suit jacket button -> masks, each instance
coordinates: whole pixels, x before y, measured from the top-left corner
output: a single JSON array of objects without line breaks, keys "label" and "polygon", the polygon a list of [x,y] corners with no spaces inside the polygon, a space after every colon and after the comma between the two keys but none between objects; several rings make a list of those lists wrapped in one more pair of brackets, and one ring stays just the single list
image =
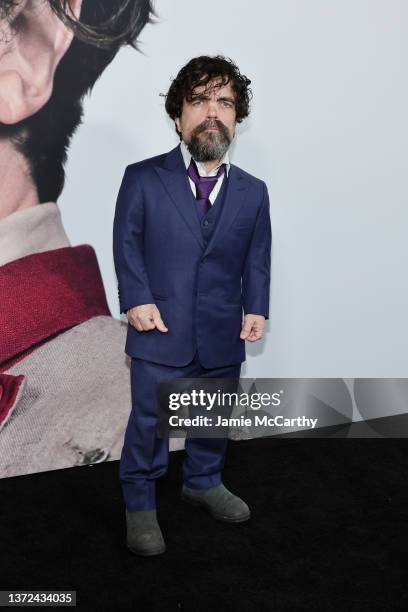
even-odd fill
[{"label": "suit jacket button", "polygon": [[203,223],[204,226],[208,226],[209,222],[208,220],[204,220]]}]

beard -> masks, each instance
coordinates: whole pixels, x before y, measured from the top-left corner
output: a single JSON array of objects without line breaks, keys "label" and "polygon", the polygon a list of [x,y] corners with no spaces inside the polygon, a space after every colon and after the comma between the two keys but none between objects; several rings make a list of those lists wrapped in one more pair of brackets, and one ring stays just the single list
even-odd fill
[{"label": "beard", "polygon": [[[222,158],[228,149],[231,143],[231,139],[227,128],[221,121],[215,119],[211,120],[207,120],[198,125],[193,131],[190,138],[190,142],[186,144],[187,148],[192,156],[195,160],[201,162],[218,160]],[[215,127],[219,130],[215,132],[205,132],[206,128]]]}]

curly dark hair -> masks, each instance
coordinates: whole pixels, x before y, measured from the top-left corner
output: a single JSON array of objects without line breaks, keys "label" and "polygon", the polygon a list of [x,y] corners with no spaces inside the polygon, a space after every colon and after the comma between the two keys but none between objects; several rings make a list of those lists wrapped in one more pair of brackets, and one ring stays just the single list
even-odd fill
[{"label": "curly dark hair", "polygon": [[[229,58],[219,55],[214,56],[201,56],[191,59],[185,66],[181,68],[177,75],[172,81],[166,97],[165,107],[166,111],[172,120],[181,116],[184,99],[191,101],[194,97],[194,91],[197,86],[207,85],[213,78],[221,78],[219,86],[226,86],[230,81],[235,98],[236,121],[239,123],[248,116],[250,111],[249,104],[253,94],[249,87],[251,80],[241,73],[235,63]],[[181,138],[181,134],[175,125],[176,131]]]},{"label": "curly dark hair", "polygon": [[[70,10],[69,0],[46,0],[56,15],[75,33],[72,43],[58,66],[54,76],[54,85],[51,97],[45,105],[34,115],[13,125],[0,125],[0,136],[8,137],[14,145],[28,160],[32,177],[36,185],[40,202],[56,201],[62,191],[65,177],[64,168],[68,149],[72,136],[82,121],[84,95],[91,91],[95,83],[122,46],[128,45],[138,50],[138,36],[147,23],[155,23],[153,17],[157,15],[153,7],[152,0],[83,0],[80,19],[75,19]],[[12,28],[15,11],[21,0],[0,0],[0,19],[6,19]]]}]

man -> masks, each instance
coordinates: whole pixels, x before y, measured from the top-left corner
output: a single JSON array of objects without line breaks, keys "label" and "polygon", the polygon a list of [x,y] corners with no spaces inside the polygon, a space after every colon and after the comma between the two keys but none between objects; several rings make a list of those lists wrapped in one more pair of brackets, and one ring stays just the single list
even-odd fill
[{"label": "man", "polygon": [[82,100],[123,45],[136,46],[137,37],[153,14],[149,0],[52,0],[0,0],[0,179],[2,191],[0,208],[0,478],[120,458],[130,399],[129,368],[122,350],[127,326],[110,315],[95,253],[89,245],[72,247],[65,232],[56,202],[63,188],[66,153],[70,140],[82,117]]},{"label": "man", "polygon": [[[173,151],[127,166],[117,200],[113,236],[114,258],[118,281],[121,312],[126,312],[129,324],[125,351],[132,357],[131,372],[132,405],[120,462],[120,476],[126,508],[128,548],[139,555],[153,555],[165,552],[165,544],[156,516],[155,479],[166,473],[168,457],[168,439],[157,437],[157,417],[156,384],[159,379],[190,377],[239,378],[241,365],[245,358],[245,340],[252,342],[261,339],[269,312],[271,233],[268,192],[264,183],[229,162],[228,150],[234,136],[236,124],[249,114],[250,83],[233,62],[221,56],[212,57],[202,56],[193,59],[184,66],[173,81],[166,97],[166,110],[173,120],[181,141]],[[251,513],[246,503],[225,488],[221,479],[227,438],[187,438],[184,467],[182,498],[192,504],[206,507],[216,519],[230,522],[247,521]]]}]

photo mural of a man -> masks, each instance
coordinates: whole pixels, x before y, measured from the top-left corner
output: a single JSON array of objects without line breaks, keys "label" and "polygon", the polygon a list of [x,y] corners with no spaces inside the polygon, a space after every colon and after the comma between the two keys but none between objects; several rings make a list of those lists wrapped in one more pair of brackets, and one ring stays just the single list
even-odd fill
[{"label": "photo mural of a man", "polygon": [[0,405],[0,478],[119,458],[130,402],[129,366],[122,350],[127,326],[110,315],[95,252],[90,245],[72,246],[63,227],[57,202],[64,186],[64,165],[70,140],[82,119],[82,100],[123,45],[136,47],[139,34],[155,15],[151,0],[0,0]]}]

